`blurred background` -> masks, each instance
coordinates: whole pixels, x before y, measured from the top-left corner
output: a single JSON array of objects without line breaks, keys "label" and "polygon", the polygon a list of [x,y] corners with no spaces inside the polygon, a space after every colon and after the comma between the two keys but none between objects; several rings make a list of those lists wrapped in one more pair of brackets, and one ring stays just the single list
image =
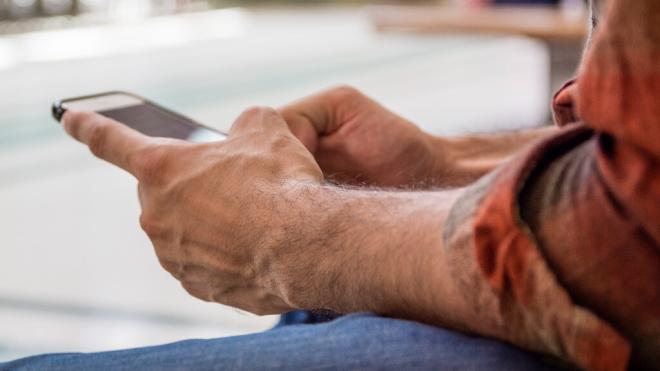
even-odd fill
[{"label": "blurred background", "polygon": [[191,298],[158,265],[149,242],[139,229],[136,185],[130,176],[94,158],[84,147],[72,141],[50,117],[49,108],[53,100],[110,90],[132,91],[224,131],[242,110],[253,104],[277,106],[332,85],[351,84],[436,135],[454,135],[542,125],[549,121],[549,97],[554,87],[574,73],[588,22],[582,1],[427,1],[378,3],[355,1],[52,0],[0,0],[0,361],[39,352],[94,351],[164,343],[187,338],[219,337],[265,330],[275,323],[276,317],[257,317]]}]

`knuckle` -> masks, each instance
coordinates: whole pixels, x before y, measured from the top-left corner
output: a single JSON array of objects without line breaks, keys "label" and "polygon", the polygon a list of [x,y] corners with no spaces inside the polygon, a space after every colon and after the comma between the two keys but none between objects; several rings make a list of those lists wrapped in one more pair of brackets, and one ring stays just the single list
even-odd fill
[{"label": "knuckle", "polygon": [[245,131],[249,128],[259,128],[263,127],[263,123],[268,119],[272,117],[279,117],[279,113],[273,108],[264,106],[253,106],[243,111],[241,115],[237,119],[234,123],[232,127],[232,131]]},{"label": "knuckle", "polygon": [[163,259],[158,259],[159,263],[163,269],[171,274],[176,278],[178,279],[179,265],[169,260]]},{"label": "knuckle", "polygon": [[277,114],[276,110],[270,107],[264,106],[252,106],[243,111],[243,112],[239,118],[239,122],[245,121],[249,121],[266,116],[273,115]]},{"label": "knuckle", "polygon": [[259,116],[261,113],[262,108],[259,106],[251,106],[253,107],[249,107],[242,112],[237,121],[237,123],[247,121]]},{"label": "knuckle", "polygon": [[209,302],[213,301],[212,297],[208,291],[208,290],[202,288],[198,285],[182,282],[181,284],[185,291],[190,295],[204,301]]},{"label": "knuckle", "polygon": [[266,106],[253,106],[248,108],[244,111],[244,115],[248,116],[252,116],[261,115],[271,112],[275,111],[271,108]]},{"label": "knuckle", "polygon": [[159,263],[163,269],[182,284],[186,284],[186,278],[183,273],[183,269],[181,264],[179,264],[176,260],[172,260],[168,258],[159,257],[158,259]]},{"label": "knuckle", "polygon": [[362,93],[357,89],[352,86],[348,85],[340,85],[330,89],[329,93],[332,97],[338,101],[351,100],[356,99],[362,96]]},{"label": "knuckle", "polygon": [[152,238],[162,236],[166,230],[162,226],[158,218],[149,213],[143,212],[140,217],[139,221],[142,229],[148,236]]}]

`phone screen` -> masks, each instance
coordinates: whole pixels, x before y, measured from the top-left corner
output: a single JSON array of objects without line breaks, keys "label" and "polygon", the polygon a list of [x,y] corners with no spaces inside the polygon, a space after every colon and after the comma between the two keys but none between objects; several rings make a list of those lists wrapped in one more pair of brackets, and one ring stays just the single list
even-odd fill
[{"label": "phone screen", "polygon": [[111,93],[102,95],[63,101],[60,106],[64,109],[73,109],[81,111],[93,111],[122,123],[146,135],[154,137],[163,137],[180,139],[192,142],[209,142],[225,140],[226,136],[222,133],[200,125],[192,120],[164,109],[136,96],[120,93]]}]

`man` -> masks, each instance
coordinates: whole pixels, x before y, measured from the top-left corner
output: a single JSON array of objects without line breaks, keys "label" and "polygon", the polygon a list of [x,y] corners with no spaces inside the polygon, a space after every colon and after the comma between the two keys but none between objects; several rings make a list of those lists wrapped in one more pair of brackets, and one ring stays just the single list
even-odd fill
[{"label": "man", "polygon": [[[140,182],[141,224],[151,239],[160,262],[193,296],[238,307],[258,314],[283,313],[297,309],[323,309],[338,313],[371,312],[376,315],[349,315],[317,325],[281,327],[261,334],[206,341],[191,341],[150,348],[94,354],[45,355],[16,361],[2,367],[86,369],[157,368],[330,369],[544,369],[548,365],[537,356],[511,348],[503,342],[588,370],[657,369],[660,364],[660,149],[656,142],[660,137],[660,3],[656,0],[611,0],[605,19],[591,43],[577,79],[559,92],[554,101],[558,122],[568,128],[451,139],[432,137],[350,88],[334,89],[279,109],[253,108],[238,117],[225,143],[195,144],[145,137],[117,123],[94,114],[70,111],[62,118],[66,131],[89,146],[94,154],[131,172]],[[324,181],[325,177],[371,187],[339,186]],[[486,337],[466,337],[457,332]]]}]

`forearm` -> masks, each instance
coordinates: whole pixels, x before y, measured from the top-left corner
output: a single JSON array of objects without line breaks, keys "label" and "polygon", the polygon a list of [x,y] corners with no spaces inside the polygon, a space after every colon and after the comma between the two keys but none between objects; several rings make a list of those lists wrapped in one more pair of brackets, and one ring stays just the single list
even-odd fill
[{"label": "forearm", "polygon": [[434,155],[437,159],[433,171],[433,184],[440,186],[448,186],[453,187],[467,185],[504,163],[513,155],[538,140],[555,133],[557,129],[554,125],[517,131],[489,134],[476,134],[457,137],[431,137],[433,146],[438,152]]},{"label": "forearm", "polygon": [[[295,211],[296,216],[288,228],[295,236],[290,238],[301,245],[296,249],[297,255],[280,260],[276,275],[284,295],[293,307],[304,309],[327,309],[339,312],[368,311],[391,316],[413,319],[454,328],[467,329],[469,323],[475,321],[473,309],[477,303],[468,301],[457,286],[455,259],[450,262],[443,240],[443,234],[451,208],[463,192],[462,188],[421,192],[411,192],[330,186],[310,186],[297,184],[292,186],[290,196],[284,195],[284,202]],[[513,155],[536,140],[549,135],[557,129],[547,127],[518,132],[488,135],[475,135],[449,139],[439,138],[438,148],[451,148],[439,162],[438,179],[435,185],[450,186],[470,183],[500,165]]]},{"label": "forearm", "polygon": [[350,190],[325,186],[322,190],[309,190],[303,198],[313,198],[315,207],[306,218],[318,221],[307,233],[315,235],[301,238],[311,242],[296,259],[297,266],[290,268],[285,286],[293,306],[305,309],[327,309],[343,313],[364,311],[461,328],[461,319],[456,316],[464,312],[462,299],[449,276],[442,241],[444,223],[451,207],[462,191],[458,190],[435,192],[389,192],[374,190]]}]

